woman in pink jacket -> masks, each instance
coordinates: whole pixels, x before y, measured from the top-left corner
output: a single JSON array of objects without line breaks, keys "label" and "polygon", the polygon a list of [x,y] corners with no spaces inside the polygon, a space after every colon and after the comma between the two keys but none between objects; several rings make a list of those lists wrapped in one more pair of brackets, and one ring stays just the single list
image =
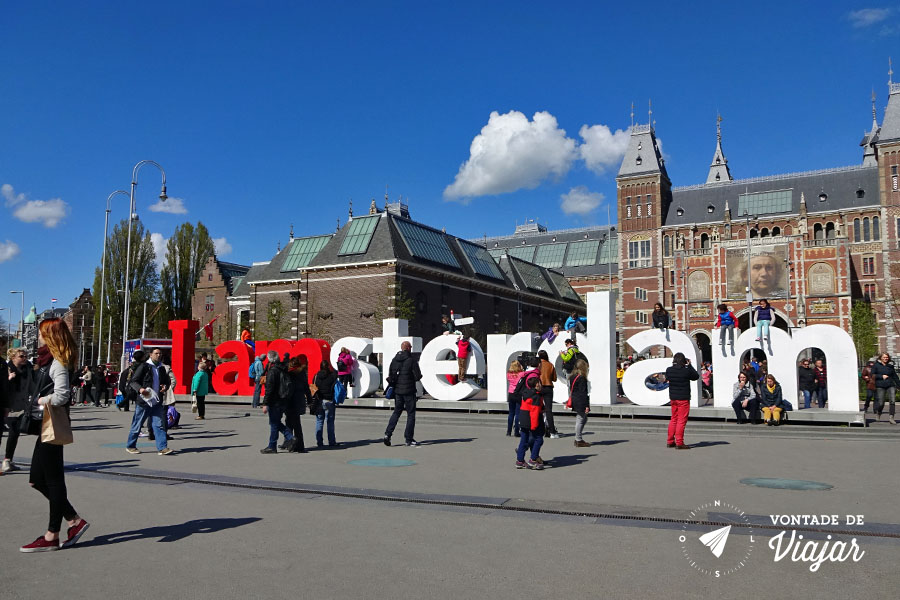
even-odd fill
[{"label": "woman in pink jacket", "polygon": [[352,371],[356,362],[355,360],[346,347],[342,347],[338,357],[337,368],[338,378],[345,386],[348,390],[353,384]]},{"label": "woman in pink jacket", "polygon": [[519,405],[520,399],[516,392],[517,387],[520,380],[525,374],[521,364],[515,359],[511,364],[507,373],[508,387],[508,396],[507,396],[509,407],[507,430],[506,436],[510,436],[514,433],[516,437],[520,437],[519,412]]}]

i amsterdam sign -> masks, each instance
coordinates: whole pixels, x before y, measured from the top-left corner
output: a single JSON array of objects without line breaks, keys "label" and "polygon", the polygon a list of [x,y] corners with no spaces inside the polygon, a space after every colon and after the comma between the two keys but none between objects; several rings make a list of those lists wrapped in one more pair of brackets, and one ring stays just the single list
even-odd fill
[{"label": "i amsterdam sign", "polygon": [[[407,320],[385,319],[381,338],[344,337],[332,346],[322,339],[256,341],[254,349],[240,341],[228,341],[217,346],[216,353],[224,362],[214,371],[213,384],[218,394],[250,396],[254,391],[247,372],[255,355],[264,355],[270,350],[306,358],[310,383],[324,359],[335,365],[341,346],[359,358],[354,368],[354,384],[348,392],[351,399],[374,395],[380,384],[386,387],[386,374],[365,360],[371,354],[383,354],[386,362],[398,351],[403,341],[409,341],[419,357],[423,390],[436,400],[458,401],[473,397],[481,388],[468,381],[451,384],[445,376],[458,374],[457,361],[449,357],[456,348],[454,336],[438,336],[423,346],[421,338],[409,336]],[[797,358],[803,350],[815,347],[823,352],[829,367],[828,394],[830,411],[859,412],[855,345],[846,331],[831,325],[812,325],[789,334],[781,329],[771,328],[769,341],[755,342],[755,330],[748,330],[738,336],[733,347],[721,346],[713,354],[715,407],[731,407],[732,386],[740,369],[740,358],[747,350],[758,349],[766,353],[770,372],[780,382],[785,399],[797,398]],[[487,374],[488,402],[507,402],[507,367],[520,353],[544,350],[555,359],[559,379],[554,386],[554,398],[563,404],[568,397],[567,383],[558,353],[565,348],[563,334],[553,342],[538,342],[533,332],[521,332],[513,335],[493,334],[487,335],[487,353],[473,341],[467,373],[471,375]],[[587,356],[591,366],[588,378],[591,405],[606,405],[616,403],[615,375],[615,292],[604,291],[587,293],[587,333],[577,335],[578,348]],[[187,394],[194,368],[195,334],[200,330],[198,321],[181,320],[168,323],[172,334],[172,367],[177,379],[176,393]],[[649,390],[644,384],[645,377],[671,367],[671,358],[657,358],[637,362],[627,369],[622,383],[626,396],[637,405],[660,406],[669,402],[668,391]],[[680,330],[647,329],[624,341],[639,353],[661,345],[673,353],[682,352],[696,365],[701,355],[693,339]],[[691,404],[697,407],[700,396],[700,384],[698,380],[692,389]]]}]

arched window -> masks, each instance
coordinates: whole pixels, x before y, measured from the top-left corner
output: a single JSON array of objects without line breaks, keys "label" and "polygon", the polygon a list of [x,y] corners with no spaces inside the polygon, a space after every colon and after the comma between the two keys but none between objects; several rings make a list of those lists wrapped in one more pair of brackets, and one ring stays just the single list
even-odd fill
[{"label": "arched window", "polygon": [[772,228],[772,236],[777,236],[781,235],[781,232],[780,227],[776,227],[778,226]]},{"label": "arched window", "polygon": [[646,214],[648,217],[651,216],[651,207],[652,205],[648,203],[646,206]]},{"label": "arched window", "polygon": [[880,233],[879,218],[876,216],[872,218],[872,225],[873,241],[880,241]]},{"label": "arched window", "polygon": [[853,239],[855,243],[861,241],[861,222],[859,218],[855,218],[853,224]]},{"label": "arched window", "polygon": [[825,227],[825,235],[826,239],[834,239],[835,235],[835,227],[834,223],[828,222]]},{"label": "arched window", "polygon": [[820,240],[824,239],[824,229],[820,223],[816,223],[813,228],[814,238],[816,240]]},{"label": "arched window", "polygon": [[701,248],[706,249],[710,248],[710,238],[708,234],[704,233],[700,235],[700,242]]},{"label": "arched window", "polygon": [[757,238],[758,236],[758,232],[755,228],[750,230],[750,238]]},{"label": "arched window", "polygon": [[867,217],[863,219],[863,241],[870,241],[871,236],[870,225],[870,219]]},{"label": "arched window", "polygon": [[767,228],[762,228],[761,232],[760,233],[760,237],[769,237],[769,229]]},{"label": "arched window", "polygon": [[631,218],[632,216],[632,208],[629,204],[627,207],[626,205],[626,218]]},{"label": "arched window", "polygon": [[663,238],[663,251],[665,257],[671,256],[671,237],[666,234]]},{"label": "arched window", "polygon": [[641,204],[637,204],[636,206],[637,212],[637,217],[641,217],[642,215],[642,208]]},{"label": "arched window", "polygon": [[787,236],[791,235],[792,231],[792,229],[790,225],[786,225],[784,229],[784,235]]}]

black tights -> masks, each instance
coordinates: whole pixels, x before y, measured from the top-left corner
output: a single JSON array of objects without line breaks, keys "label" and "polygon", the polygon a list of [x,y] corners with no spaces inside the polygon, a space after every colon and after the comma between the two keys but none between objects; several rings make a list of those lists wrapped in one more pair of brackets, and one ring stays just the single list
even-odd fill
[{"label": "black tights", "polygon": [[20,434],[19,427],[19,417],[8,417],[6,421],[8,428],[8,438],[6,444],[5,459],[12,461],[13,460]]},{"label": "black tights", "polygon": [[286,426],[293,432],[297,450],[304,449],[304,442],[300,419],[299,411],[295,410],[286,411]]},{"label": "black tights", "polygon": [[49,517],[48,532],[59,533],[63,517],[70,521],[78,516],[76,511],[68,501],[64,475],[63,454],[63,446],[43,443],[38,435],[34,449],[31,466],[30,479],[31,485],[49,500]]}]

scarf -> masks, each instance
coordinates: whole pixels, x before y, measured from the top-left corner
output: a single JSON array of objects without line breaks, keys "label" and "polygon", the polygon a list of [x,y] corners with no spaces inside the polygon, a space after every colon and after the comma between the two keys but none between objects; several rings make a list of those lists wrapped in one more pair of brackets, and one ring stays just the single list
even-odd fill
[{"label": "scarf", "polygon": [[771,393],[774,393],[775,390],[775,386],[769,386],[767,383],[766,386],[767,390]]},{"label": "scarf", "polygon": [[42,368],[47,366],[53,361],[53,357],[48,347],[45,345],[39,348],[38,350],[36,362],[37,366]]}]

